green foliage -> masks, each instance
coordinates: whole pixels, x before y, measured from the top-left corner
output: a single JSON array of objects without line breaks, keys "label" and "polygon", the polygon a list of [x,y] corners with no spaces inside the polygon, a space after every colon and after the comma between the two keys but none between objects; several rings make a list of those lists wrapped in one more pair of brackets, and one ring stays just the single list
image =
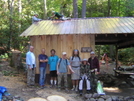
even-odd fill
[{"label": "green foliage", "polygon": [[[27,29],[31,24],[31,18],[35,13],[38,14],[39,14],[39,18],[43,19],[44,17],[44,9],[43,0],[21,0],[21,4],[22,8],[20,12],[19,9],[20,6],[18,0],[15,0],[12,8],[10,4],[11,4],[13,0],[7,0],[9,1],[1,0],[0,7],[0,24],[1,22],[0,31],[0,55],[8,52],[9,53],[11,49],[17,49],[23,51],[23,50],[26,46],[29,39],[28,37],[20,37],[19,35]],[[87,0],[87,4],[86,6],[87,8],[86,13],[86,17],[105,17],[109,16],[113,17],[118,16],[134,16],[134,0],[110,0],[109,4],[108,3],[109,0]],[[47,16],[50,17],[53,10],[61,13],[68,17],[72,17],[73,5],[72,7],[73,0],[46,0],[47,6]],[[82,0],[78,0],[78,11],[79,17],[81,17],[82,5]],[[101,54],[104,52],[107,52],[108,46],[103,47],[102,45],[102,49],[100,49],[104,51]],[[109,7],[109,11],[108,9]]]},{"label": "green foliage", "polygon": [[133,60],[134,54],[133,50],[134,52],[134,48],[133,47],[131,48],[120,49],[118,52],[119,52],[119,60],[124,64],[134,64],[134,58]]}]

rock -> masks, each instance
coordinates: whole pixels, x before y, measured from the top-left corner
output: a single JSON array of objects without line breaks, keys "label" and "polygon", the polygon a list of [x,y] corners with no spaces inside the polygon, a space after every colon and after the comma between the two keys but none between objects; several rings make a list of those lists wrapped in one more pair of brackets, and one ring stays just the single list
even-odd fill
[{"label": "rock", "polygon": [[52,96],[48,96],[47,99],[49,101],[67,101],[65,98],[59,95],[50,95]]},{"label": "rock", "polygon": [[96,101],[106,101],[102,98],[100,98]]},{"label": "rock", "polygon": [[85,97],[87,99],[91,98],[92,96],[92,94],[85,94],[84,98]]},{"label": "rock", "polygon": [[86,99],[88,100],[84,100],[86,101],[90,101],[90,99]]},{"label": "rock", "polygon": [[118,99],[118,101],[124,101],[124,97],[123,96],[119,96]]},{"label": "rock", "polygon": [[105,100],[109,98],[111,98],[111,96],[107,95],[103,95],[105,96],[101,96],[101,98],[105,99]]},{"label": "rock", "polygon": [[124,99],[125,101],[131,98],[130,96],[126,96],[128,97],[124,97]]},{"label": "rock", "polygon": [[117,101],[118,99],[118,97],[116,96],[111,96],[112,100],[113,101]]},{"label": "rock", "polygon": [[98,98],[99,96],[99,94],[98,93],[94,93],[93,96],[93,98]]},{"label": "rock", "polygon": [[90,98],[90,100],[88,101],[96,101],[96,99],[94,98]]},{"label": "rock", "polygon": [[110,98],[108,98],[104,101],[112,101],[112,100],[111,96]]}]

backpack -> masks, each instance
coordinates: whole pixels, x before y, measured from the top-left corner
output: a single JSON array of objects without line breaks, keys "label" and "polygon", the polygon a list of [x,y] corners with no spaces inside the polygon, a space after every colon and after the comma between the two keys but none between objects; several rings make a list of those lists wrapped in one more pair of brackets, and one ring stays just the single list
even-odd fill
[{"label": "backpack", "polygon": [[[73,56],[71,60],[75,59],[74,58],[74,56]],[[78,55],[79,61],[81,60],[79,56]]]},{"label": "backpack", "polygon": [[[59,67],[62,60],[62,58],[60,58],[59,65]],[[67,59],[65,59],[66,61],[66,66],[67,64]]]}]

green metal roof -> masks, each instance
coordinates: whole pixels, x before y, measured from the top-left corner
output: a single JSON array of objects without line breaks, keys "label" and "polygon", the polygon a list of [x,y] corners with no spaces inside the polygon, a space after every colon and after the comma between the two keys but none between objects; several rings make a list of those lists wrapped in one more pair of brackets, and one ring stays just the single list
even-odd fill
[{"label": "green metal roof", "polygon": [[132,17],[115,17],[111,18],[95,18],[77,19],[73,19],[64,21],[52,20],[54,21],[49,20],[45,20],[38,22],[36,22],[33,24],[23,32],[20,36],[28,36],[45,35],[54,35],[71,34],[124,34],[128,33],[129,34],[134,33],[134,18]]}]

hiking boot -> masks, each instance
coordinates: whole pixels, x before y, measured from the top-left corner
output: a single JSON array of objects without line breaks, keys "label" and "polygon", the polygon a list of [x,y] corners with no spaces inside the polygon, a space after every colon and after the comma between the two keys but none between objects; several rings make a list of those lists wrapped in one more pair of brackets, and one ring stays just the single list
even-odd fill
[{"label": "hiking boot", "polygon": [[70,90],[74,91],[75,89],[75,87],[74,87]]},{"label": "hiking boot", "polygon": [[83,93],[82,90],[79,90],[80,97],[81,96],[82,96]]},{"label": "hiking boot", "polygon": [[65,88],[65,91],[68,92],[69,92],[68,88]]},{"label": "hiking boot", "polygon": [[75,89],[76,93],[78,90],[77,86]]},{"label": "hiking boot", "polygon": [[92,93],[91,90],[87,90],[86,92],[87,94]]},{"label": "hiking boot", "polygon": [[54,86],[51,84],[50,87],[51,88]]}]

